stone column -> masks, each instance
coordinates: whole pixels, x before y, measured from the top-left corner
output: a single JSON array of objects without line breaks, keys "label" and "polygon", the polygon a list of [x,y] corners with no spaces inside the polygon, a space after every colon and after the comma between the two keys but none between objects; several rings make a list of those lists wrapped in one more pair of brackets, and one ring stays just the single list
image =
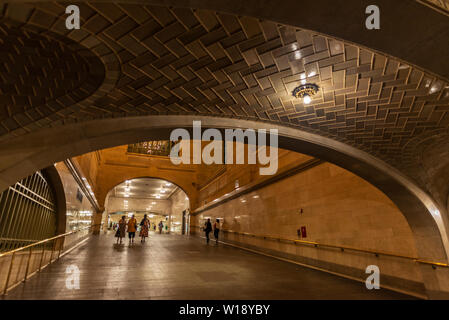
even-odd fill
[{"label": "stone column", "polygon": [[109,225],[108,224],[108,219],[109,215],[107,211],[105,211],[104,214],[103,229],[104,232],[106,233],[108,229]]},{"label": "stone column", "polygon": [[100,210],[94,213],[92,217],[93,233],[95,235],[99,235],[101,226],[103,211],[104,213],[104,209],[102,210]]}]

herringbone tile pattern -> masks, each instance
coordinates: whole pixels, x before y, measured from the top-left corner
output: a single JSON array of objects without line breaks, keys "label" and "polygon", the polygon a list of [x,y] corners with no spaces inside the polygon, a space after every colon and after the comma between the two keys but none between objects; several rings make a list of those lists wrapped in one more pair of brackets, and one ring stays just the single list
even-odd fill
[{"label": "herringbone tile pattern", "polygon": [[[407,143],[427,133],[449,127],[449,88],[448,83],[416,68],[381,54],[308,31],[248,17],[240,17],[208,11],[105,3],[79,4],[82,18],[81,30],[65,30],[65,6],[51,2],[37,5],[8,5],[5,10],[3,33],[5,38],[20,38],[19,34],[37,32],[43,37],[50,38],[49,31],[75,41],[95,54],[105,65],[104,82],[87,103],[73,103],[63,114],[56,112],[61,118],[52,120],[53,113],[39,112],[43,119],[64,123],[95,118],[167,114],[196,114],[234,117],[280,123],[313,132],[345,142],[383,158],[399,167],[404,160],[401,154]],[[82,96],[73,94],[74,86],[85,93],[93,91],[81,89],[80,82],[90,88],[94,86],[82,79],[89,73],[99,74],[74,54],[71,59],[78,61],[59,71],[61,75],[67,74],[70,80],[61,81],[51,90],[55,77],[41,77],[38,82],[49,82],[39,89],[16,92],[38,110],[49,106],[43,102],[59,100],[53,92],[62,87],[77,101],[82,101]],[[290,96],[293,88],[304,82],[314,82],[321,88],[309,106]],[[22,123],[13,112],[6,113],[2,111],[1,126],[2,133],[14,133]],[[13,96],[2,100],[0,110],[20,110],[22,104]],[[47,49],[48,59],[62,59],[63,54]],[[12,54],[12,48],[4,48],[4,55]],[[77,68],[78,75],[73,74],[70,68]],[[27,46],[34,49],[32,39]],[[37,64],[30,60],[25,66]],[[61,41],[55,36],[50,42]]]}]

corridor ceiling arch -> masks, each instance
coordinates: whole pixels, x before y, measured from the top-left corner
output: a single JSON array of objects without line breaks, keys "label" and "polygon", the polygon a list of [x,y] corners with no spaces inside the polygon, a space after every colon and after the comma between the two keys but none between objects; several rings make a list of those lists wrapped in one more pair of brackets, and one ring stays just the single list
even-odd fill
[{"label": "corridor ceiling arch", "polygon": [[[170,183],[172,186],[165,186],[171,189],[171,194],[170,192],[166,194],[161,197],[163,199],[167,197],[169,198],[178,189],[182,191],[185,194],[189,201],[189,204],[195,198],[193,195],[193,186],[186,183],[182,181],[175,176],[161,174],[157,176],[153,175],[140,175],[130,174],[124,178],[121,174],[113,177],[115,178],[107,181],[98,181],[102,188],[97,197],[98,200],[102,207],[106,203],[106,199],[110,196],[112,196],[113,191],[118,187],[124,185],[128,180],[130,185],[133,185],[133,181],[140,180],[152,180],[160,182],[159,184]],[[140,187],[140,194],[155,194],[153,191],[153,193],[149,190],[145,190],[141,185]],[[140,184],[144,183],[146,181],[142,181]],[[101,190],[107,190],[106,193]],[[129,197],[131,198],[132,194],[130,193]],[[154,189],[154,185],[153,187],[150,189]]]}]

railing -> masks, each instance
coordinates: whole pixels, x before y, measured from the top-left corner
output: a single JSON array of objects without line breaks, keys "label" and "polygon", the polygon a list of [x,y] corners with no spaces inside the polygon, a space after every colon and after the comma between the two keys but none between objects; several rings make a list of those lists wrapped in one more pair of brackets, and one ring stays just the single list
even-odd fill
[{"label": "railing", "polygon": [[[258,235],[250,233],[245,232],[241,232],[230,230],[226,230],[220,229],[221,232],[257,238],[282,242],[288,242],[292,243],[296,245],[302,245],[313,246],[316,248],[329,248],[338,249],[342,251],[352,251],[375,255],[377,257],[381,256],[386,256],[404,259],[413,261],[418,263],[431,265],[433,268],[440,267],[449,268],[449,264],[446,263],[430,261],[414,257],[403,255],[387,252],[373,250],[363,249],[347,246],[326,244],[313,241],[309,241],[276,237],[269,235]],[[197,226],[191,226],[196,228],[201,229],[201,227]]]},{"label": "railing", "polygon": [[96,225],[92,225],[87,227],[33,243],[29,245],[6,252],[0,253],[0,288],[3,295],[7,293],[7,291],[21,282],[26,280],[35,273],[40,271],[47,266],[58,259],[63,255],[88,236],[90,232]]}]

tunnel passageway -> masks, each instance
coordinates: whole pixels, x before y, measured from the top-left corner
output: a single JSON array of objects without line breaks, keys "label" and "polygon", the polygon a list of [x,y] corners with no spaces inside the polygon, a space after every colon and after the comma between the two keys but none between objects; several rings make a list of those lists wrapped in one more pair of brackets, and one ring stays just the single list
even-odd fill
[{"label": "tunnel passageway", "polygon": [[[217,246],[207,245],[197,237],[163,234],[151,234],[149,240],[143,245],[138,241],[129,248],[127,240],[124,245],[116,245],[114,235],[110,233],[92,237],[77,248],[24,283],[11,290],[3,299],[412,299],[412,297],[384,289],[376,290],[367,290],[364,284],[268,257],[221,244]],[[70,274],[66,273],[67,267],[75,265],[80,271],[79,289],[67,289],[66,282]]]}]

